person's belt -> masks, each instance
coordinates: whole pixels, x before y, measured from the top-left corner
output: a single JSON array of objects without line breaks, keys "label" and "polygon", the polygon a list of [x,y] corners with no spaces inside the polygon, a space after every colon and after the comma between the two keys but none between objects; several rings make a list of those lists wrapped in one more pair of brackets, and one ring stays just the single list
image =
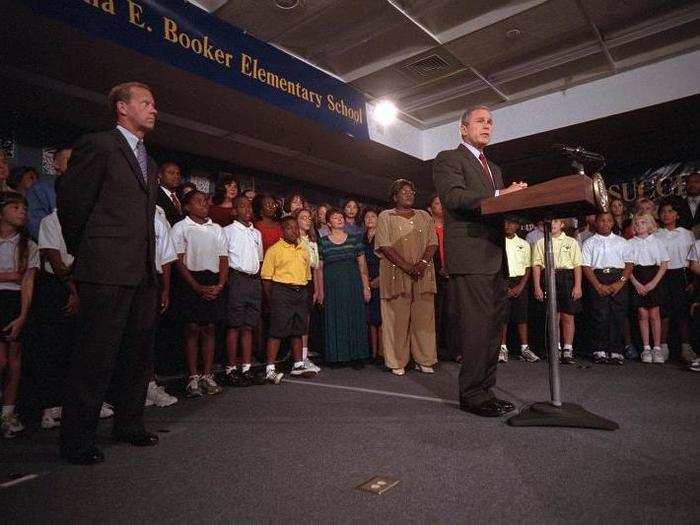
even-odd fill
[{"label": "person's belt", "polygon": [[230,272],[237,275],[250,278],[258,278],[259,274],[258,273],[252,274],[238,270],[231,268],[230,267]]},{"label": "person's belt", "polygon": [[306,290],[306,283],[305,285],[293,284],[284,283],[273,281],[273,284],[279,286],[299,292],[299,291]]},{"label": "person's belt", "polygon": [[623,272],[624,270],[620,268],[612,267],[609,267],[605,268],[599,268],[594,270],[595,273],[612,274],[618,272]]}]

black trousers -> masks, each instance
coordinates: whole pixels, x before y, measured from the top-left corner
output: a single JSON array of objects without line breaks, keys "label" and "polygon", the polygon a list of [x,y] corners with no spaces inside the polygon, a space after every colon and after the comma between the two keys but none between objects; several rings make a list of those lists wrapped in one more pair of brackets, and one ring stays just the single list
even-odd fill
[{"label": "black trousers", "polygon": [[76,453],[94,445],[100,410],[111,380],[115,388],[113,433],[124,434],[143,431],[143,413],[149,372],[152,361],[153,348],[148,339],[152,336],[157,309],[157,288],[154,283],[144,281],[139,286],[121,286],[86,283],[78,283],[78,294],[81,301],[76,344],[71,356],[66,386],[61,431],[61,448],[66,453]]},{"label": "black trousers", "polygon": [[459,388],[460,404],[469,407],[476,406],[494,397],[491,389],[495,385],[502,326],[507,298],[505,280],[500,272],[492,275],[451,275],[448,284],[448,299],[450,306],[453,351],[462,355],[463,361],[459,376]]},{"label": "black trousers", "polygon": [[[624,324],[627,313],[627,309],[629,290],[626,283],[616,295],[601,296],[590,286],[590,313],[591,347],[593,352],[604,352],[624,354]],[[595,274],[601,284],[607,285],[617,282],[623,274],[622,269],[607,273],[595,269]]]}]

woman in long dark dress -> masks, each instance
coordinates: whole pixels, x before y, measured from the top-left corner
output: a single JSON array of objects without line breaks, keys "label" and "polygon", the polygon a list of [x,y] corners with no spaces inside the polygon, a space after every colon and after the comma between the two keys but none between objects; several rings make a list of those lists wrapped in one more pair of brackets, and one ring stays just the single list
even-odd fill
[{"label": "woman in long dark dress", "polygon": [[372,356],[375,360],[382,355],[381,348],[381,326],[382,322],[380,304],[379,281],[379,272],[380,260],[375,252],[374,237],[376,232],[377,220],[379,212],[376,208],[368,207],[363,212],[362,221],[365,231],[363,238],[364,248],[364,252],[366,261],[371,292],[371,297],[366,306],[367,317],[371,346]]},{"label": "woman in long dark dress", "polygon": [[319,281],[319,302],[324,305],[324,329],[325,343],[324,356],[327,363],[341,365],[350,362],[356,368],[362,368],[363,362],[369,355],[365,303],[370,300],[371,295],[362,239],[358,236],[350,235],[343,230],[345,225],[343,214],[339,209],[332,209],[327,212],[327,223],[330,229],[329,235],[319,239],[320,270]]}]

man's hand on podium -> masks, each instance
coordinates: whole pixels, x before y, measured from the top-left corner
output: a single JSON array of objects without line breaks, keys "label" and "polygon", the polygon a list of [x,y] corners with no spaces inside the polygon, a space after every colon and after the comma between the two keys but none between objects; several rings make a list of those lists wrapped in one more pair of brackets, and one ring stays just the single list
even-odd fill
[{"label": "man's hand on podium", "polygon": [[499,195],[500,196],[527,188],[527,183],[521,181],[519,182],[513,182],[509,187],[499,190],[498,196]]}]

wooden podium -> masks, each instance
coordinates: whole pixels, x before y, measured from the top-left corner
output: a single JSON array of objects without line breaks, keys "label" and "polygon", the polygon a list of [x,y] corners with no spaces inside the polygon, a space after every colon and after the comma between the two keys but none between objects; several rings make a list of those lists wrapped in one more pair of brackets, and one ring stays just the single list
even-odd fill
[{"label": "wooden podium", "polygon": [[578,173],[558,178],[506,195],[485,199],[481,204],[481,212],[483,216],[495,218],[505,214],[521,216],[535,222],[544,220],[545,246],[545,258],[547,281],[546,293],[549,372],[551,401],[535,403],[521,410],[519,414],[510,418],[507,423],[512,426],[549,426],[574,427],[613,430],[620,428],[618,424],[589,412],[579,405],[562,402],[558,352],[559,328],[557,321],[556,277],[551,234],[551,220],[594,213],[608,210],[608,196],[603,179],[598,173],[589,178],[581,169]]}]

